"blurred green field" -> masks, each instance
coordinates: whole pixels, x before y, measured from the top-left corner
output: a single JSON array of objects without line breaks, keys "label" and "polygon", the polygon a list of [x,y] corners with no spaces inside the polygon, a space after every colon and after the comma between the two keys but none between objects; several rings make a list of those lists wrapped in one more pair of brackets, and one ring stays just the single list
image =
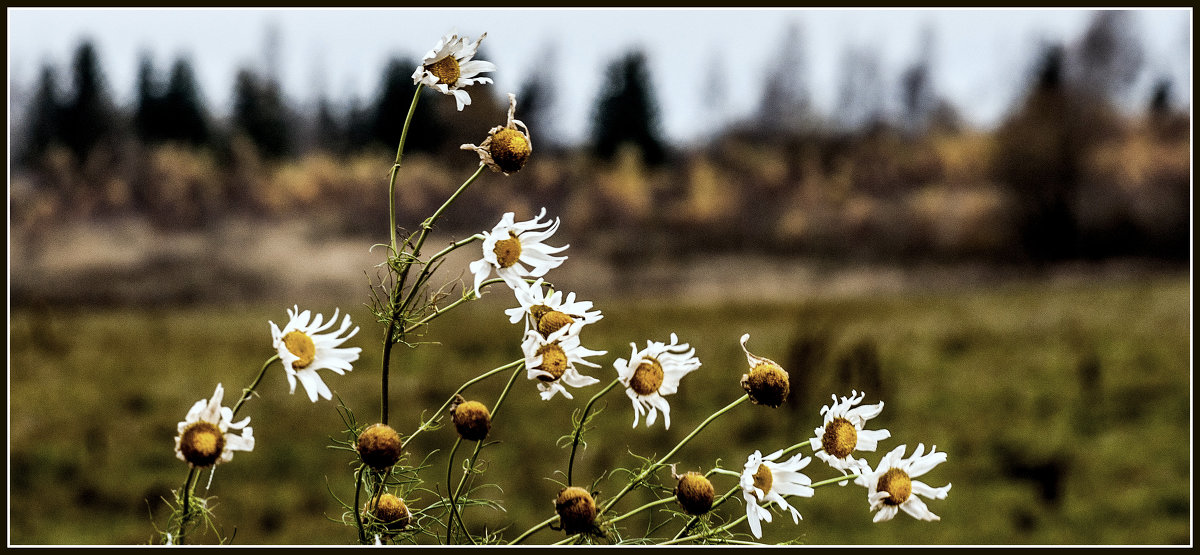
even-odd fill
[{"label": "blurred green field", "polygon": [[[872,525],[865,490],[857,486],[821,488],[814,498],[793,501],[804,518],[798,526],[783,514],[765,526],[764,542],[797,538],[807,544],[1190,544],[1190,295],[1188,275],[1175,275],[1091,283],[1027,282],[963,291],[795,300],[785,304],[689,303],[624,299],[595,300],[606,317],[584,331],[585,346],[609,351],[589,373],[602,381],[568,399],[539,400],[535,387],[521,375],[494,421],[483,480],[501,486],[494,495],[508,511],[468,508],[465,520],[481,529],[509,526],[508,539],[550,516],[569,453],[555,442],[571,431],[570,414],[616,375],[611,363],[648,339],[667,340],[671,332],[695,346],[703,367],[685,378],[672,402],[672,429],[631,427],[633,407],[618,389],[609,394],[575,466],[576,482],[589,482],[606,470],[637,465],[630,453],[661,456],[708,415],[743,394],[737,382],[747,367],[737,339],[748,332],[753,352],[779,361],[792,375],[792,396],[779,410],[745,403],[707,429],[675,457],[680,470],[708,470],[716,461],[739,471],[750,451],[780,449],[810,437],[831,395],[866,389],[868,402],[886,401],[885,410],[871,425],[892,430],[871,461],[897,445],[935,444],[950,458],[922,479],[933,486],[954,483],[948,499],[928,503],[941,522],[918,522],[901,513],[894,521]],[[175,427],[191,405],[223,382],[228,398],[247,384],[271,353],[268,320],[285,321],[285,306],[235,306],[157,309],[17,308],[10,318],[10,543],[15,544],[132,544],[152,542],[167,517],[160,499],[182,484],[188,469],[173,454]],[[276,365],[240,414],[252,417],[257,447],[218,467],[212,485],[218,527],[237,544],[351,544],[355,530],[337,523],[342,510],[332,496],[352,497],[352,459],[327,447],[343,427],[334,402],[310,403],[302,390],[288,396],[286,378]],[[422,411],[434,410],[464,381],[519,357],[520,328],[507,322],[508,295],[499,292],[435,321],[427,338],[441,343],[399,350],[392,374],[392,424],[405,435],[415,429]],[[346,304],[363,331],[348,343],[365,349],[352,374],[321,373],[362,422],[379,417],[379,327],[357,300]],[[414,443],[409,462],[433,453],[426,486],[444,480],[451,428],[423,434]],[[469,390],[466,397],[492,404],[508,375],[493,378]],[[815,481],[835,473],[816,460],[806,470]],[[563,534],[545,529],[528,543],[552,543]],[[622,488],[618,480],[599,483],[601,499]],[[721,509],[735,518],[744,512],[740,496]],[[637,492],[617,506],[629,510],[649,499]],[[736,484],[733,477],[715,476],[718,492]],[[628,536],[646,523],[629,519]],[[334,306],[304,306],[328,314]]]}]

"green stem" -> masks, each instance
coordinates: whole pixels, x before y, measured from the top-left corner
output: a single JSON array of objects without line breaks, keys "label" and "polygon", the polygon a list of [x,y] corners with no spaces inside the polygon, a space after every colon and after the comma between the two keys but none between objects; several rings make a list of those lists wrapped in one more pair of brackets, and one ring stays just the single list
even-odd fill
[{"label": "green stem", "polygon": [[[437,317],[468,301],[474,300],[473,295],[464,295],[463,297],[443,307],[435,308],[434,312],[403,330],[403,333],[407,334],[430,322]],[[503,278],[494,278],[481,282],[480,287],[482,288],[492,284],[504,282]]]},{"label": "green stem", "polygon": [[360,464],[357,472],[355,493],[354,500],[354,516],[358,531],[360,543],[365,545],[367,543],[363,521],[360,511],[360,496],[363,480],[363,476],[366,471],[366,465]]},{"label": "green stem", "polygon": [[743,514],[742,516],[726,524],[711,530],[690,536],[674,539],[664,542],[658,545],[672,545],[689,541],[700,539],[726,531],[747,520],[747,515]]},{"label": "green stem", "polygon": [[650,502],[629,512],[610,519],[607,524],[615,523],[630,517],[642,511],[658,506],[667,504],[676,500],[676,497],[667,497]]},{"label": "green stem", "polygon": [[399,252],[396,237],[395,204],[395,186],[396,176],[400,167],[408,131],[419,99],[423,84],[419,83],[415,91],[404,123],[393,166],[390,174],[388,195],[389,207],[390,242],[393,257]]},{"label": "green stem", "polygon": [[[400,299],[406,286],[408,273],[415,262],[409,261],[404,263],[391,294],[391,311],[384,341],[384,349],[382,358],[381,397],[381,421],[386,425],[388,420],[388,396],[391,352],[395,343],[394,336],[398,325],[398,321],[410,305],[420,287],[419,286],[428,275],[431,267],[432,258],[430,263],[423,264],[423,268],[416,282],[402,302]],[[484,166],[480,166],[473,175],[464,182],[455,193],[440,206],[431,217],[422,223],[422,228],[412,249],[411,257],[415,260],[419,259],[421,249],[430,229],[442,214],[466,189],[482,172]],[[397,163],[393,168],[392,178],[389,187],[389,204],[394,203],[394,189],[395,173],[399,166],[400,151],[397,152]],[[395,237],[394,210],[389,210],[392,221],[392,243],[393,257],[398,253]],[[470,242],[473,238],[452,245],[452,250]],[[416,96],[410,109],[410,118],[416,102]],[[401,150],[403,145],[404,135],[402,135]],[[448,250],[438,254],[443,256]],[[405,134],[408,125],[406,119]]]},{"label": "green stem", "polygon": [[198,474],[198,469],[192,466],[185,481],[182,496],[182,512],[178,532],[175,538],[176,545],[185,545],[186,526],[190,518],[191,491],[194,485],[194,481]]},{"label": "green stem", "polygon": [[508,543],[508,545],[516,545],[520,543],[536,532],[551,525],[554,521],[558,519],[558,515],[554,515],[538,524],[527,530],[516,538]]},{"label": "green stem", "polygon": [[597,518],[610,508],[652,472],[662,465],[710,423],[735,407],[748,399],[748,395],[743,395],[725,407],[714,413],[699,425],[656,463],[648,467],[628,484],[615,496],[609,500],[597,514]]},{"label": "green stem", "polygon": [[452,532],[456,510],[456,504],[455,495],[449,491],[455,460],[455,454],[462,441],[461,436],[456,440],[450,452],[447,467],[447,478],[446,482],[448,490],[447,494],[450,494],[449,503],[449,511],[446,528],[446,545],[452,544]]},{"label": "green stem", "polygon": [[251,396],[256,388],[260,383],[264,376],[268,367],[274,362],[280,360],[280,356],[277,354],[267,360],[262,366],[258,374],[249,387],[243,390],[243,394],[232,410],[231,420],[235,417],[242,406]]},{"label": "green stem", "polygon": [[810,486],[814,489],[820,487],[849,480],[857,479],[860,475],[858,474],[851,474],[853,475],[848,475],[832,478],[815,483]]},{"label": "green stem", "polygon": [[416,431],[402,442],[402,448],[408,445],[410,441],[414,438],[421,432],[427,429],[432,422],[440,417],[453,401],[456,395],[460,394],[472,385],[496,374],[524,363],[523,358],[488,371],[466,382],[455,391],[437,411],[420,425]]},{"label": "green stem", "polygon": [[[468,477],[471,474],[480,451],[483,445],[483,441],[478,441],[470,458],[468,464],[460,481],[455,489],[451,498],[451,514],[452,518],[456,514],[457,500]],[[496,415],[500,406],[506,397],[522,368],[519,366],[513,373],[490,412],[490,418],[494,421]],[[463,524],[463,529],[467,534],[468,539],[475,543],[475,542]],[[448,526],[447,535],[447,543],[450,543],[450,530]],[[456,442],[454,447],[457,447],[462,438],[460,437]],[[447,486],[450,482],[450,476],[448,470]],[[461,511],[457,514],[461,525]],[[451,455],[453,458],[453,449]]]},{"label": "green stem", "polygon": [[620,383],[619,379],[614,379],[610,384],[591,398],[585,406],[582,413],[578,424],[575,429],[569,461],[568,470],[568,486],[573,485],[572,474],[573,476],[573,465],[577,447],[580,441],[584,426],[587,420],[588,413],[596,401],[611,390]]}]

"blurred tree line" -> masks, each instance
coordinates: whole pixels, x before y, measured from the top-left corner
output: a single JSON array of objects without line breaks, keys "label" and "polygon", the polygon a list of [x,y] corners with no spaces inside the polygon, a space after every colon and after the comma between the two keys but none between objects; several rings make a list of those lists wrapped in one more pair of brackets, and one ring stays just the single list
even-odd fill
[{"label": "blurred tree line", "polygon": [[[876,51],[859,47],[845,49],[836,112],[820,115],[812,106],[801,26],[790,26],[772,60],[757,111],[740,121],[724,117],[719,61],[705,84],[715,130],[701,145],[672,146],[663,138],[647,54],[635,49],[610,62],[595,103],[588,144],[570,148],[555,140],[553,64],[543,63],[518,90],[518,117],[531,127],[536,154],[529,168],[511,178],[516,186],[483,191],[474,212],[447,219],[447,229],[474,232],[489,225],[499,211],[552,209],[590,245],[620,262],[655,252],[706,253],[721,249],[896,258],[980,256],[1039,261],[1129,255],[1187,259],[1190,184],[1190,122],[1186,107],[1175,106],[1169,78],[1159,76],[1144,111],[1130,115],[1119,110],[1147,69],[1129,11],[1097,11],[1083,36],[1068,44],[1044,44],[1031,66],[1026,89],[998,128],[986,132],[969,128],[933,86],[933,31],[923,33],[917,58],[889,86]],[[229,116],[217,117],[208,109],[188,58],[176,58],[164,76],[147,53],[141,57],[133,106],[118,107],[109,96],[94,45],[85,39],[74,52],[70,87],[61,87],[54,66],[44,65],[14,138],[13,216],[18,225],[75,217],[143,214],[164,227],[203,227],[217,218],[238,214],[265,217],[312,214],[336,232],[372,232],[387,218],[381,186],[415,88],[409,76],[418,59],[392,58],[385,66],[373,99],[338,105],[323,94],[309,107],[290,104],[270,71],[238,68]],[[458,146],[481,141],[489,128],[504,122],[506,103],[491,87],[474,87],[472,108],[460,113],[427,90],[410,128],[400,210],[417,222],[465,177],[441,170],[475,164]]]}]

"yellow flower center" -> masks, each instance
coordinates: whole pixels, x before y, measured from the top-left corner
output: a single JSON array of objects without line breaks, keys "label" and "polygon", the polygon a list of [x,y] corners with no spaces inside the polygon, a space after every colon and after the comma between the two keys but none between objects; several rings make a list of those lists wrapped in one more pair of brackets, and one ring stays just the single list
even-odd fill
[{"label": "yellow flower center", "polygon": [[652,358],[646,358],[638,366],[630,379],[629,386],[636,393],[640,395],[648,395],[657,392],[664,382],[664,371],[660,363],[656,360]]},{"label": "yellow flower center", "polygon": [[531,154],[531,146],[526,136],[518,130],[506,127],[493,134],[488,149],[490,155],[497,166],[505,173],[512,173],[521,169]]},{"label": "yellow flower center", "polygon": [[180,449],[184,456],[185,460],[194,466],[202,468],[213,465],[219,458],[224,449],[225,439],[219,428],[214,424],[204,421],[198,421],[186,428],[181,437]]},{"label": "yellow flower center", "polygon": [[315,345],[312,339],[305,333],[298,331],[291,331],[283,337],[284,343],[289,352],[299,358],[291,364],[296,371],[305,368],[311,364],[315,357]]},{"label": "yellow flower center", "polygon": [[425,70],[431,73],[438,78],[438,82],[453,87],[457,82],[460,76],[460,67],[456,58],[452,55],[448,55],[443,58],[425,66]]},{"label": "yellow flower center", "polygon": [[912,490],[912,484],[911,479],[905,471],[897,468],[891,468],[880,478],[877,484],[877,491],[887,491],[890,496],[882,501],[889,505],[900,505],[906,501],[911,496]]},{"label": "yellow flower center", "polygon": [[522,251],[521,243],[516,234],[512,230],[508,231],[511,238],[497,241],[493,250],[496,256],[498,264],[500,268],[508,268],[517,263],[521,255]]},{"label": "yellow flower center", "polygon": [[538,349],[536,354],[542,356],[542,364],[536,368],[551,374],[551,377],[539,376],[540,381],[552,382],[560,378],[567,368],[567,356],[564,350],[558,344],[548,344]]},{"label": "yellow flower center", "polygon": [[753,476],[753,485],[757,488],[762,491],[764,495],[770,493],[773,482],[773,476],[771,470],[764,464],[760,464],[759,468]]},{"label": "yellow flower center", "polygon": [[558,311],[551,310],[544,313],[537,321],[537,330],[544,336],[548,336],[558,330],[574,322],[573,318],[566,314]]},{"label": "yellow flower center", "polygon": [[822,437],[822,448],[828,454],[837,458],[844,458],[852,452],[857,444],[857,430],[846,418],[837,417],[825,426],[825,431]]}]

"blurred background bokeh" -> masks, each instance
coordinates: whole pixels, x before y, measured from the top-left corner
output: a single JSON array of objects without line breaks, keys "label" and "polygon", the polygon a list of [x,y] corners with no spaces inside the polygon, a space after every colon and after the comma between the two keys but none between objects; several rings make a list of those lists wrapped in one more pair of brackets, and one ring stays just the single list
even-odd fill
[{"label": "blurred background bokeh", "polygon": [[[344,74],[338,55],[314,56],[312,88],[288,88],[279,72],[306,28],[288,25],[293,12],[207,11],[257,31],[211,35],[210,41],[251,45],[253,61],[231,59],[222,78],[201,79],[211,44],[197,42],[181,54],[146,42],[134,59],[113,60],[104,47],[136,32],[105,22],[112,12],[58,11],[64,19],[97,16],[95,26],[67,37],[67,52],[20,40],[45,12],[9,9],[9,153],[9,543],[122,544],[151,542],[166,516],[162,502],[188,473],[172,451],[175,424],[219,382],[237,392],[272,353],[267,320],[282,324],[290,306],[353,314],[363,355],[352,374],[326,380],[362,421],[377,416],[380,328],[367,308],[387,234],[387,176],[414,89],[411,72],[427,49],[452,27],[473,38],[488,31],[478,58],[497,62],[496,84],[471,86],[472,105],[458,113],[451,98],[423,91],[398,180],[398,223],[412,231],[475,169],[477,156],[459,149],[504,122],[508,91],[518,95],[517,117],[531,128],[535,154],[513,177],[488,173],[444,216],[430,244],[442,245],[492,227],[504,211],[526,220],[543,208],[563,222],[550,244],[570,244],[570,260],[547,277],[595,304],[606,317],[587,330],[587,347],[609,350],[592,373],[606,383],[630,344],[678,336],[696,347],[704,367],[685,378],[672,402],[672,429],[629,429],[631,408],[623,394],[610,394],[576,470],[592,477],[667,449],[713,411],[737,397],[746,362],[736,340],[751,332],[753,352],[779,361],[793,375],[792,394],[781,409],[742,406],[679,454],[683,468],[740,467],[750,451],[783,448],[810,437],[830,396],[866,390],[868,402],[887,402],[879,424],[893,432],[872,460],[897,445],[935,444],[950,455],[926,482],[955,484],[948,499],[929,504],[942,521],[872,523],[861,487],[824,489],[797,504],[804,521],[777,518],[764,539],[824,544],[1191,544],[1191,11],[900,11],[886,33],[863,33],[875,11],[606,10],[595,16],[657,20],[653,35],[553,35],[590,11],[330,11],[329,20],[396,18],[394,28],[360,58],[381,61],[341,96],[327,82]],[[259,445],[216,471],[217,523],[240,544],[352,543],[336,498],[352,496],[351,458],[327,447],[343,425],[332,403],[287,395],[283,373],[271,373],[247,408]],[[494,428],[485,477],[508,512],[471,509],[480,529],[512,525],[510,537],[549,516],[569,452],[554,445],[591,392],[544,402],[521,377]],[[427,346],[399,349],[393,372],[393,425],[406,434],[465,380],[519,357],[520,328],[507,322],[508,292],[495,289],[430,326]],[[961,41],[962,25],[982,32],[1034,14],[995,49]],[[422,435],[412,453],[444,469],[450,430]],[[130,12],[129,28],[183,25],[191,11]],[[522,18],[521,59],[504,54],[514,29],[472,22]],[[755,42],[730,42],[721,18],[753,26]],[[438,272],[442,280],[470,279],[463,253]],[[962,87],[962,56],[994,71]],[[479,399],[494,400],[504,380],[471,390]],[[593,67],[573,60],[610,52]]]}]

